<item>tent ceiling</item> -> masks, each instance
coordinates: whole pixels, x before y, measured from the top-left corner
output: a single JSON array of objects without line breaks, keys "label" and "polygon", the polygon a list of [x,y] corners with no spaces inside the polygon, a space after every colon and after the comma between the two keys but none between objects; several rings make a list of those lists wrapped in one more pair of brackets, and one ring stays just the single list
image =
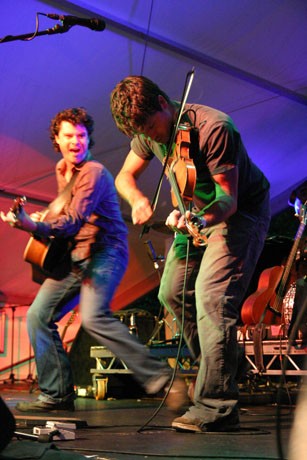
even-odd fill
[{"label": "tent ceiling", "polygon": [[[273,212],[277,212],[287,206],[287,199],[291,190],[306,179],[307,111],[307,61],[305,56],[307,39],[307,3],[300,0],[226,0],[166,0],[77,0],[73,1],[3,0],[0,7],[2,21],[1,38],[34,32],[36,12],[103,18],[106,24],[105,31],[98,32],[79,26],[74,26],[66,33],[41,36],[29,41],[13,40],[0,44],[0,93],[2,108],[0,115],[0,182],[1,194],[7,205],[11,196],[22,193],[28,196],[30,200],[49,201],[55,193],[53,169],[58,157],[53,151],[48,136],[49,121],[57,111],[72,106],[85,106],[94,117],[96,122],[94,155],[115,175],[118,171],[129,148],[129,140],[116,129],[109,110],[109,95],[116,83],[129,74],[143,74],[155,80],[173,99],[180,99],[186,74],[191,68],[195,67],[195,77],[188,100],[213,106],[230,114],[239,128],[251,157],[265,172],[271,183]],[[142,188],[153,198],[161,167],[156,163],[141,181]],[[165,180],[155,216],[157,220],[165,219],[170,208],[169,187]],[[13,230],[4,229],[1,222],[1,248],[9,268],[15,264],[6,251],[10,238],[17,238]],[[39,15],[39,30],[53,28],[58,22]],[[122,210],[125,215],[130,214],[127,205],[122,202]],[[7,289],[2,282],[1,291]]]}]

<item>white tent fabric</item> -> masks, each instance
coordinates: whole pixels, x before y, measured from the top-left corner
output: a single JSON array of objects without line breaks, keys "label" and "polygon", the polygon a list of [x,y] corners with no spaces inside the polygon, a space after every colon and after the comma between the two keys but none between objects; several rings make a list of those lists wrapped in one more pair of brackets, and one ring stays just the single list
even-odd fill
[{"label": "white tent fabric", "polygon": [[[129,140],[118,131],[112,119],[109,107],[109,94],[118,81],[130,74],[143,74],[154,80],[173,98],[180,100],[186,73],[194,66],[195,76],[188,100],[216,107],[231,115],[241,132],[250,156],[264,171],[270,180],[273,213],[286,207],[290,191],[306,179],[307,111],[307,63],[306,54],[307,32],[307,2],[300,0],[152,0],[76,0],[72,1],[2,0],[0,6],[1,20],[0,45],[0,98],[1,102],[0,125],[0,203],[2,211],[8,209],[14,196],[22,194],[28,197],[28,210],[51,200],[55,193],[54,166],[58,158],[54,152],[48,137],[49,121],[57,111],[73,106],[85,106],[93,116],[96,124],[95,135],[96,144],[92,152],[115,176],[118,171],[129,148]],[[0,280],[1,302],[30,302],[38,287],[29,281],[29,266],[22,261],[22,253],[27,236],[0,223],[2,266]],[[104,31],[95,31],[76,25],[64,33],[38,36],[31,40],[21,40],[16,37],[34,32],[37,12],[103,19],[106,26]],[[145,293],[146,278],[153,275],[152,263],[144,252],[143,243],[136,236],[140,231],[129,226],[132,252],[131,260],[141,267],[142,276],[132,269],[133,276],[127,275],[121,287],[123,292]],[[153,197],[161,168],[156,162],[140,183],[149,196]],[[159,222],[166,217],[170,209],[169,185],[164,181],[155,217]],[[39,15],[39,31],[49,30],[62,23]],[[159,250],[163,252],[166,235],[154,231],[148,236],[160,245]],[[141,291],[132,288],[140,281],[137,276],[145,277]],[[123,201],[122,208],[123,214],[129,216],[130,210]],[[153,285],[148,281],[148,291]]]}]

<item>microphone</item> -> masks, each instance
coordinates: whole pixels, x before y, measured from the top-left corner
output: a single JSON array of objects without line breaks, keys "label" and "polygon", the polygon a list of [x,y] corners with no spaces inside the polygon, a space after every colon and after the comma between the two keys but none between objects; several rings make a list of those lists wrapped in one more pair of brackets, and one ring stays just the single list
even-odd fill
[{"label": "microphone", "polygon": [[145,243],[148,255],[150,259],[154,262],[155,262],[159,259],[158,258],[155,251],[151,241],[150,240],[146,240]]},{"label": "microphone", "polygon": [[102,31],[104,30],[106,25],[104,21],[100,19],[96,18],[86,19],[68,15],[48,14],[46,14],[47,17],[56,20],[60,20],[63,24],[65,26],[71,26],[78,25],[90,28],[92,30],[98,31]]},{"label": "microphone", "polygon": [[159,268],[158,260],[162,259],[164,259],[158,256],[157,255],[151,241],[149,240],[147,240],[143,243],[146,245],[147,253],[149,257],[153,263],[154,264],[154,268],[157,269]]}]

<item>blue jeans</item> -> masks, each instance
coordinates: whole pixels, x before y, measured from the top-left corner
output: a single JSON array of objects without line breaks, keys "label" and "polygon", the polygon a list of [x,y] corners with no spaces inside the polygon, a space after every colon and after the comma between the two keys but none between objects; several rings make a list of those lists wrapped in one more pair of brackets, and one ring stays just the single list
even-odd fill
[{"label": "blue jeans", "polygon": [[153,382],[160,381],[162,388],[164,382],[169,379],[170,370],[167,366],[150,355],[148,349],[129,333],[127,326],[112,316],[110,309],[110,303],[127,267],[128,259],[126,249],[111,246],[94,254],[91,259],[78,263],[73,264],[72,270],[62,281],[49,278],[45,280],[27,314],[27,323],[30,340],[34,351],[38,377],[38,382],[41,392],[39,398],[49,402],[62,402],[74,399],[74,386],[70,362],[62,344],[56,323],[69,311],[79,303],[79,309],[82,320],[82,326],[96,341],[110,350],[132,370],[137,381],[149,392]]},{"label": "blue jeans", "polygon": [[262,250],[270,221],[269,199],[267,199],[256,216],[238,212],[226,222],[206,229],[208,244],[205,249],[199,249],[198,254],[186,260],[178,258],[173,244],[167,257],[159,292],[159,301],[176,317],[179,327],[183,324],[183,332],[185,341],[194,360],[198,361],[199,366],[194,393],[194,404],[185,415],[193,419],[201,420],[204,424],[214,422],[237,411],[238,389],[236,382],[238,348],[237,343],[237,324],[240,313],[240,307]]}]

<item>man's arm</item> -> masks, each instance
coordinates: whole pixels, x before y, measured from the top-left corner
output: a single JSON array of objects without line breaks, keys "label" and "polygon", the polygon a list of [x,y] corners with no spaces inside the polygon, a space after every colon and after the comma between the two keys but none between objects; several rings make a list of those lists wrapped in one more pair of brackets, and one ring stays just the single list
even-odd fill
[{"label": "man's arm", "polygon": [[212,176],[215,183],[216,197],[214,201],[204,209],[204,216],[208,225],[212,226],[224,221],[236,212],[237,208],[238,188],[238,170],[236,166],[226,172]]},{"label": "man's arm", "polygon": [[25,212],[23,208],[21,208],[21,209],[16,216],[12,211],[9,211],[6,215],[5,213],[1,211],[0,214],[1,219],[5,222],[6,222],[13,227],[26,231],[31,233],[36,231],[37,227],[37,225],[35,221],[31,219],[31,217]]},{"label": "man's arm", "polygon": [[127,201],[130,205],[132,210],[131,214],[133,223],[142,225],[149,220],[153,213],[150,201],[142,192],[138,187],[137,180],[145,169],[147,168],[149,161],[141,158],[131,149],[122,167],[115,179],[115,185],[117,190],[121,197]]},{"label": "man's arm", "polygon": [[[216,199],[197,214],[201,220],[200,223],[203,227],[208,226],[212,226],[224,221],[236,212],[237,208],[238,182],[238,171],[237,167],[234,167],[224,173],[219,174],[212,176],[215,183]],[[179,230],[185,230],[185,219],[178,210],[174,210],[168,217],[166,221],[166,225]],[[194,216],[188,210],[185,217],[189,219]]]}]

